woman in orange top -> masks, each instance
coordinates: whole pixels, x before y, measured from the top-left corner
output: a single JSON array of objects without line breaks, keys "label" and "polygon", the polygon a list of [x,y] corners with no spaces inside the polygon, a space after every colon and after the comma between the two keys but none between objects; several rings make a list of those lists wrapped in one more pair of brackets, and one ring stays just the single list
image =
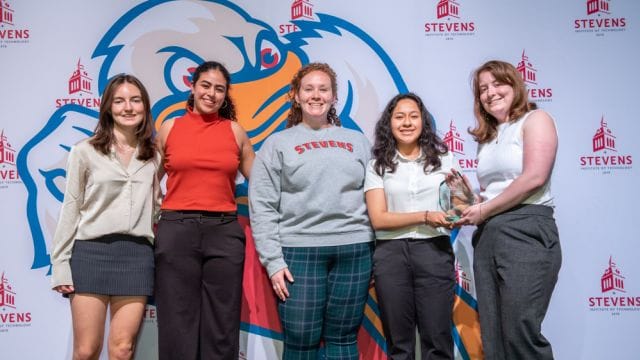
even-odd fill
[{"label": "woman in orange top", "polygon": [[158,147],[163,155],[163,170],[168,174],[166,195],[163,201],[155,251],[156,265],[156,302],[158,310],[159,359],[238,359],[240,318],[245,242],[244,233],[237,220],[235,196],[235,182],[238,171],[247,179],[255,156],[247,134],[237,122],[234,104],[229,95],[230,75],[226,68],[218,62],[209,61],[198,66],[193,75],[186,115],[163,123],[158,135]]}]

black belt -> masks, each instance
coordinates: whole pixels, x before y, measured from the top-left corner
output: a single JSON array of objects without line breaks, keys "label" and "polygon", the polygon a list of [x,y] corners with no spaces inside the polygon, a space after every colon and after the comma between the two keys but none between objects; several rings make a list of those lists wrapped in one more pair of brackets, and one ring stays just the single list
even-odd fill
[{"label": "black belt", "polygon": [[184,215],[192,215],[204,217],[214,218],[237,217],[237,212],[219,212],[211,211],[189,210],[162,210],[163,213],[169,212],[167,213],[174,213]]}]

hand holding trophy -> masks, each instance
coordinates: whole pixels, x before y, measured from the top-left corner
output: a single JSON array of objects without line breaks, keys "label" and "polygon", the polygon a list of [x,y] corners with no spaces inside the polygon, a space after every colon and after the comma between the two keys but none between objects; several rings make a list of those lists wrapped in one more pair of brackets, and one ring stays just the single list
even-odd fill
[{"label": "hand holding trophy", "polygon": [[440,184],[439,191],[439,203],[441,208],[447,215],[447,220],[451,222],[455,222],[459,220],[464,209],[475,203],[475,195],[462,175],[454,169],[451,169],[451,175],[448,175],[444,181]]}]

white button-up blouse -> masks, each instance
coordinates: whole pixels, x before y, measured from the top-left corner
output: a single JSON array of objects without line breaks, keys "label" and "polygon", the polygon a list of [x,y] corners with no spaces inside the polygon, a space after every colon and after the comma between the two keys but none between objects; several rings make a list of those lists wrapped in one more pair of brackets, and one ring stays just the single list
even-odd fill
[{"label": "white button-up blouse", "polygon": [[[439,205],[439,186],[445,179],[446,174],[453,168],[461,171],[453,156],[450,152],[441,156],[441,167],[433,172],[429,167],[424,173],[424,158],[421,154],[416,160],[407,159],[397,152],[395,159],[397,166],[394,173],[387,172],[381,177],[375,172],[374,165],[375,159],[370,160],[367,169],[364,191],[379,188],[384,189],[388,212],[442,211]],[[449,231],[443,227],[435,228],[423,224],[391,230],[376,230],[376,239],[385,240],[407,238],[428,238],[445,235],[449,235]]]}]

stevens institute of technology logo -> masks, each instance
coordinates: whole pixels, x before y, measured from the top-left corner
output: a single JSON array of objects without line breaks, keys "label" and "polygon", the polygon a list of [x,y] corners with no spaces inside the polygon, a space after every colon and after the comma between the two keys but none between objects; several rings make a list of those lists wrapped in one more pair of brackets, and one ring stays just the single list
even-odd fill
[{"label": "stevens institute of technology logo", "polygon": [[12,285],[6,277],[4,271],[0,276],[0,333],[6,333],[12,328],[27,327],[31,326],[32,317],[30,312],[23,312],[16,308],[16,293]]},{"label": "stevens institute of technology logo", "polygon": [[584,0],[585,2],[584,7],[587,18],[575,19],[573,22],[573,28],[576,33],[592,33],[596,36],[603,36],[607,33],[626,31],[628,21],[625,17],[613,16],[612,6],[613,2],[609,0]]},{"label": "stevens institute of technology logo", "polygon": [[281,36],[293,32],[301,30],[293,21],[300,20],[314,20],[314,16],[313,3],[308,0],[293,0],[290,6],[290,18],[291,22],[278,25],[278,32]]},{"label": "stevens institute of technology logo", "polygon": [[71,104],[75,104],[90,108],[99,108],[100,104],[100,98],[92,97],[93,93],[97,93],[97,89],[93,89],[93,80],[85,68],[80,59],[79,58],[76,66],[68,80],[68,93],[69,97],[65,98],[59,98],[55,100],[56,108],[59,108],[64,105]]},{"label": "stevens institute of technology logo", "polygon": [[16,25],[15,17],[16,13],[11,4],[5,0],[0,0],[0,48],[6,48],[10,44],[28,43],[30,36],[30,29]]},{"label": "stevens institute of technology logo", "polygon": [[462,170],[466,172],[475,171],[477,167],[478,160],[474,157],[470,157],[465,155],[465,140],[461,136],[456,127],[453,120],[451,120],[449,126],[449,130],[445,132],[443,138],[442,136],[443,141],[451,152],[455,155],[459,165]]},{"label": "stevens institute of technology logo", "polygon": [[523,49],[520,61],[517,63],[516,68],[521,75],[527,88],[529,99],[536,102],[548,102],[552,101],[553,91],[551,88],[541,86],[538,77],[538,71],[528,57]]},{"label": "stevens institute of technology logo", "polygon": [[471,286],[472,282],[464,268],[460,265],[459,261],[456,258],[455,265],[455,276],[456,284],[458,284],[462,289],[468,293],[472,292],[471,291]]},{"label": "stevens institute of technology logo", "polygon": [[16,150],[12,146],[5,135],[4,130],[0,130],[0,189],[8,188],[10,184],[21,184],[22,182],[16,168]]},{"label": "stevens institute of technology logo", "polygon": [[153,323],[155,324],[157,320],[157,310],[155,305],[147,304],[145,308],[145,311],[143,317],[143,321],[146,323]]},{"label": "stevens institute of technology logo", "polygon": [[591,145],[593,154],[580,156],[579,161],[580,168],[583,170],[593,170],[602,172],[604,174],[609,174],[613,171],[620,170],[624,171],[631,170],[633,162],[632,155],[620,153],[617,148],[617,139],[605,120],[603,115],[600,122],[600,127],[596,129],[594,136],[593,134]]},{"label": "stevens institute of technology logo", "polygon": [[621,312],[636,311],[640,311],[640,296],[634,295],[630,295],[625,288],[625,277],[610,255],[608,265],[605,269],[601,277],[600,282],[601,295],[588,298],[588,306],[590,311],[610,312],[612,316],[619,316]]},{"label": "stevens institute of technology logo", "polygon": [[475,23],[461,15],[461,0],[439,0],[435,7],[436,14],[436,19],[425,22],[424,27],[425,35],[431,37],[435,36],[444,38],[446,40],[453,40],[457,37],[464,36],[471,36],[475,35],[476,27]]}]

